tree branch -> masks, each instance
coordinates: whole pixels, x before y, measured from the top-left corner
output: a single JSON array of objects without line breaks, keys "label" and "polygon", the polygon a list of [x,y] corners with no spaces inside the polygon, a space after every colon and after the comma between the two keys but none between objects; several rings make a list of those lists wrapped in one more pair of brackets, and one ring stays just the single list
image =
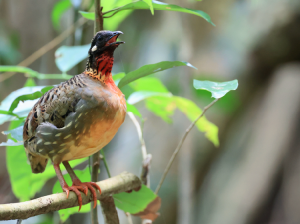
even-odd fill
[{"label": "tree branch", "polygon": [[100,203],[102,208],[102,212],[104,217],[104,220],[106,224],[119,224],[119,220],[117,212],[115,205],[114,200],[112,196],[108,197],[105,198],[101,199],[100,198]]},{"label": "tree branch", "polygon": [[[92,166],[91,181],[93,182],[97,182],[98,178],[99,168],[100,167],[99,160],[100,153],[98,150],[92,157]],[[92,224],[98,224],[98,218],[97,209],[97,205],[94,209],[94,205],[95,204],[91,203],[91,216]]]},{"label": "tree branch", "polygon": [[[94,33],[95,35],[98,31],[103,30],[103,18],[102,13],[101,0],[94,0],[94,10],[95,14],[94,27]],[[100,153],[98,150],[92,157],[92,171],[91,178],[92,182],[97,182],[100,164],[99,165],[100,159]],[[94,209],[93,204],[92,202],[91,204],[91,218],[92,224],[98,224],[98,218],[97,209],[97,205]]]},{"label": "tree branch", "polygon": [[[17,203],[5,204],[0,205],[0,220],[22,219],[26,219],[30,217],[51,212],[67,208],[78,206],[78,200],[76,195],[74,192],[70,192],[69,199],[66,198],[66,193],[62,193],[54,194],[32,200],[24,202]],[[97,199],[101,200],[114,194],[128,191],[136,188],[141,186],[141,182],[138,177],[133,174],[126,172],[124,172],[112,178],[110,178],[96,183],[100,186],[102,192],[101,196],[97,191]],[[89,190],[87,197],[84,193],[81,193],[83,205],[92,202],[92,195]]]},{"label": "tree branch", "polygon": [[157,195],[159,191],[164,180],[165,180],[166,176],[176,157],[178,153],[182,146],[185,139],[191,130],[195,125],[199,119],[203,116],[204,116],[205,112],[221,98],[217,98],[204,108],[203,112],[198,116],[195,121],[190,124],[190,125],[186,130],[186,131],[178,145],[172,155],[168,163],[166,168],[165,169],[162,177],[155,191],[155,192]]}]

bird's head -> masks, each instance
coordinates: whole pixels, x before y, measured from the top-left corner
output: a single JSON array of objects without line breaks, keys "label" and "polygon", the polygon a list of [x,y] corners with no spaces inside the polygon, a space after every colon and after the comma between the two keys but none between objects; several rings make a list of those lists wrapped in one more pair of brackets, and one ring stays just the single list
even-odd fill
[{"label": "bird's head", "polygon": [[122,41],[117,41],[118,36],[121,34],[124,34],[120,31],[114,31],[116,32],[108,31],[98,31],[92,40],[90,49],[89,50],[89,55],[94,56],[92,57],[96,58],[103,54],[110,54],[112,57],[114,51],[119,45],[125,43]]},{"label": "bird's head", "polygon": [[89,57],[87,63],[86,70],[91,72],[96,73],[101,76],[102,73],[107,74],[105,73],[110,73],[112,68],[113,62],[113,54],[115,50],[119,45],[125,43],[122,41],[117,41],[117,37],[118,38],[120,34],[124,34],[120,31],[98,31],[92,40],[90,49],[89,50]]}]

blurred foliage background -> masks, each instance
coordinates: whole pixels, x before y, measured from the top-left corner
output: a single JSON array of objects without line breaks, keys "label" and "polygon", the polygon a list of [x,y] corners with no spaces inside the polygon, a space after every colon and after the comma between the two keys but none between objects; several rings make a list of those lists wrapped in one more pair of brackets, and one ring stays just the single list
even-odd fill
[{"label": "blurred foliage background", "polygon": [[[281,223],[287,224],[300,223],[300,190],[299,166],[300,154],[300,63],[300,2],[296,0],[233,0],[211,1],[174,0],[165,2],[183,7],[202,10],[210,15],[216,28],[203,19],[194,15],[177,12],[155,10],[153,16],[149,10],[127,11],[119,16],[119,20],[108,22],[104,21],[104,28],[120,30],[124,32],[120,39],[127,43],[115,51],[114,73],[132,71],[146,64],[170,60],[187,61],[199,69],[197,70],[186,67],[175,68],[155,74],[172,94],[190,99],[202,108],[212,100],[209,92],[193,90],[192,79],[219,81],[239,80],[239,90],[230,92],[208,111],[206,117],[219,127],[220,146],[216,147],[210,142],[195,127],[187,139],[159,194],[162,199],[161,215],[154,223],[254,224]],[[79,10],[88,11],[93,3],[88,0],[57,1],[53,0],[40,1],[36,0],[0,0],[0,65],[16,65],[69,28],[81,18]],[[143,133],[148,152],[153,156],[150,175],[152,190],[156,187],[167,162],[190,121],[177,110],[168,122],[162,122],[162,118],[148,111],[143,101],[136,105],[144,118]],[[142,156],[140,150],[140,143],[133,123],[127,118],[114,139],[105,149],[111,174],[115,175],[125,170],[140,175]],[[93,21],[88,21],[56,47],[46,53],[27,67],[44,74],[61,74],[55,63],[55,51],[62,45],[68,46],[89,44],[93,34]],[[0,204],[19,201],[13,194],[6,164],[6,149],[0,147]],[[0,101],[6,98],[11,92],[24,86],[27,78],[21,73],[6,76],[1,73],[0,78]],[[60,223],[58,214],[54,213],[27,219],[23,223]],[[35,197],[51,194],[57,178],[51,178]],[[88,223],[90,218],[87,214],[74,214],[65,223]],[[70,75],[78,74],[84,70],[86,60],[66,72]],[[34,79],[37,85],[54,85],[62,80],[46,80]],[[8,130],[9,122],[0,125],[0,131]],[[127,223],[124,213],[120,212],[121,223]],[[100,179],[108,178],[106,172],[100,172]],[[0,142],[6,141],[6,136],[0,135]],[[115,1],[116,6],[123,5],[121,1]],[[60,5],[61,12],[53,10]],[[102,163],[100,169],[105,171]]]}]

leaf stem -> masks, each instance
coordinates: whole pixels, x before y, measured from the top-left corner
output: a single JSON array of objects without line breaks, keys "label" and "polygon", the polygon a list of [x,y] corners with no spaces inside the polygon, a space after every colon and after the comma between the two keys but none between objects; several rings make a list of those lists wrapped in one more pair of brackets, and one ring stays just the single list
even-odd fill
[{"label": "leaf stem", "polygon": [[[104,14],[103,15],[107,14],[111,12],[117,11],[118,12],[123,10],[118,10],[124,7],[126,5],[124,5],[107,11],[102,13]],[[127,4],[132,4],[140,1],[138,0],[139,1],[134,1],[130,3]],[[105,17],[103,18],[107,18],[109,17]]]},{"label": "leaf stem", "polygon": [[217,98],[204,108],[202,113],[193,121],[187,129],[172,155],[166,167],[158,185],[155,191],[155,192],[157,195],[159,191],[166,177],[166,176],[170,169],[178,153],[182,146],[184,141],[191,130],[195,125],[200,118],[204,116],[205,112],[219,100],[221,98]]},{"label": "leaf stem", "polygon": [[109,178],[111,178],[111,176],[108,165],[106,159],[104,151],[104,149],[101,150],[102,159],[104,163],[107,173]]}]

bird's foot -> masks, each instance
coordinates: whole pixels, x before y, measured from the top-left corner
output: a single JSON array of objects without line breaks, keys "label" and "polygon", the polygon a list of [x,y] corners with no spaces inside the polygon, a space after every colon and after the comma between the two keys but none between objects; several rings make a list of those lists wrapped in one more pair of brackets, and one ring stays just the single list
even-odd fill
[{"label": "bird's foot", "polygon": [[72,191],[76,194],[78,199],[79,208],[79,212],[82,206],[82,197],[80,191],[84,192],[87,196],[87,189],[86,189],[82,186],[68,186],[66,185],[62,187],[63,191],[66,192],[67,196],[68,199],[69,195],[69,192]]},{"label": "bird's foot", "polygon": [[84,192],[87,196],[88,190],[89,188],[93,196],[94,205],[94,209],[96,207],[97,203],[97,194],[95,189],[94,188],[94,187],[99,190],[99,191],[101,195],[101,190],[99,186],[96,183],[92,182],[82,182],[78,179],[74,179],[73,182],[72,186],[76,187],[80,187],[86,190]]}]

